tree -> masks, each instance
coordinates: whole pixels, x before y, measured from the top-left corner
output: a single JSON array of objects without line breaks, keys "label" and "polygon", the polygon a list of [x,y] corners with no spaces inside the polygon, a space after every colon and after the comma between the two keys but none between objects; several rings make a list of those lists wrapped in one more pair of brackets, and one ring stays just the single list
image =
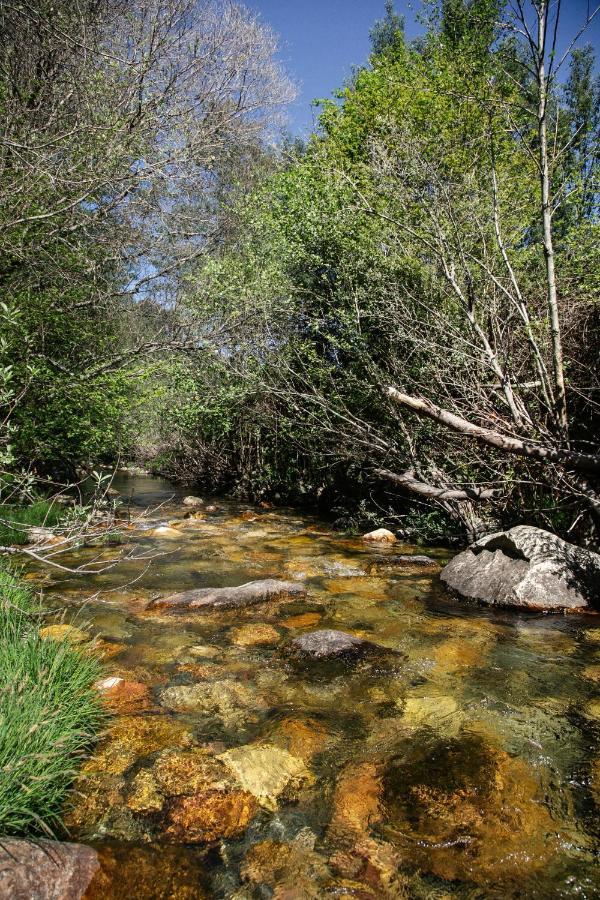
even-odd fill
[{"label": "tree", "polygon": [[385,14],[383,18],[375,22],[370,32],[370,37],[373,54],[381,54],[387,49],[394,46],[399,36],[402,36],[404,32],[404,18],[396,13],[393,0],[386,0],[385,5]]},{"label": "tree", "polygon": [[13,395],[19,400],[5,407],[16,462],[43,470],[72,469],[76,463],[128,446],[123,430],[131,385],[144,371],[142,360],[170,349],[193,351],[204,344],[177,312],[178,287],[187,266],[220,240],[225,195],[253,178],[254,159],[263,156],[261,146],[293,90],[274,58],[277,43],[272,32],[240,5],[209,0],[86,0],[80,4],[1,0],[0,13],[0,100],[3,124],[0,137],[0,295],[8,310],[19,311],[7,328]]}]

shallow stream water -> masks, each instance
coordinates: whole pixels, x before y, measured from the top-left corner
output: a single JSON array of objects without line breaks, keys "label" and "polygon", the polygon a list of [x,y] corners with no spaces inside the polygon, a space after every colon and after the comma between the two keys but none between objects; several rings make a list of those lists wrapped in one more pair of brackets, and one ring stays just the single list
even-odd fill
[{"label": "shallow stream water", "polygon": [[[256,508],[217,499],[218,510],[188,518],[182,492],[161,479],[121,476],[114,485],[136,517],[146,508],[150,512],[124,532],[125,546],[80,549],[67,560],[71,565],[115,557],[135,547],[134,555],[155,555],[150,563],[134,559],[96,576],[42,575],[50,622],[67,623],[94,636],[108,676],[123,679],[105,692],[116,717],[80,775],[65,816],[72,838],[100,848],[104,874],[89,896],[100,898],[360,898],[599,898],[600,718],[600,622],[596,617],[531,615],[475,609],[445,595],[438,580],[447,552],[407,545],[377,546],[336,533],[326,522],[289,510]],[[233,586],[267,577],[302,581],[308,590],[306,598],[273,602],[235,611],[180,613],[146,609],[152,598],[196,587]],[[300,662],[287,653],[292,639],[321,628],[340,629],[383,646],[378,657],[335,663]],[[435,564],[404,558],[425,553]]]}]

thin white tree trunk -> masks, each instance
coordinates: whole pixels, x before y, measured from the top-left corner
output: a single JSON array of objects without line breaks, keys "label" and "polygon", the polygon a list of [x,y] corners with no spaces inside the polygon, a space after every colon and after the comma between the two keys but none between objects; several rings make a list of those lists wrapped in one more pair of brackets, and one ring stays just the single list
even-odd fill
[{"label": "thin white tree trunk", "polygon": [[551,332],[554,385],[554,396],[556,419],[563,438],[568,439],[568,424],[561,331],[558,301],[552,228],[552,215],[547,126],[548,104],[548,83],[545,67],[546,32],[548,16],[548,0],[541,0],[538,10],[537,74],[539,98],[538,103],[538,127],[541,192],[541,208],[543,232],[543,242],[546,270],[548,312]]}]

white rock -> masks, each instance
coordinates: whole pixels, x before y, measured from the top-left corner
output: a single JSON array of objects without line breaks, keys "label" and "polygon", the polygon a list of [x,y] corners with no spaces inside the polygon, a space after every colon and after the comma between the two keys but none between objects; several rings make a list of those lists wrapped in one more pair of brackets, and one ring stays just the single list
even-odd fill
[{"label": "white rock", "polygon": [[397,543],[397,538],[390,530],[383,528],[379,528],[363,536],[363,540],[372,542],[389,543]]}]

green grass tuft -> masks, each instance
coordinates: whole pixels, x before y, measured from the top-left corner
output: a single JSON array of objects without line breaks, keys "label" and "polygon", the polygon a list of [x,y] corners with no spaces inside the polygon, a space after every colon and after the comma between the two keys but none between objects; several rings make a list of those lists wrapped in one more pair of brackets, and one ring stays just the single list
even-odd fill
[{"label": "green grass tuft", "polygon": [[40,611],[32,592],[0,563],[0,834],[21,835],[49,834],[60,826],[60,813],[67,792],[77,772],[80,761],[102,726],[105,714],[93,684],[102,672],[100,662],[90,654],[77,649],[65,641],[42,640],[39,635]]},{"label": "green grass tuft", "polygon": [[26,506],[0,505],[0,544],[6,546],[16,544],[26,544],[28,528],[34,526],[51,528],[59,524],[61,520],[65,515],[65,510],[61,505],[51,501],[41,500]]}]

